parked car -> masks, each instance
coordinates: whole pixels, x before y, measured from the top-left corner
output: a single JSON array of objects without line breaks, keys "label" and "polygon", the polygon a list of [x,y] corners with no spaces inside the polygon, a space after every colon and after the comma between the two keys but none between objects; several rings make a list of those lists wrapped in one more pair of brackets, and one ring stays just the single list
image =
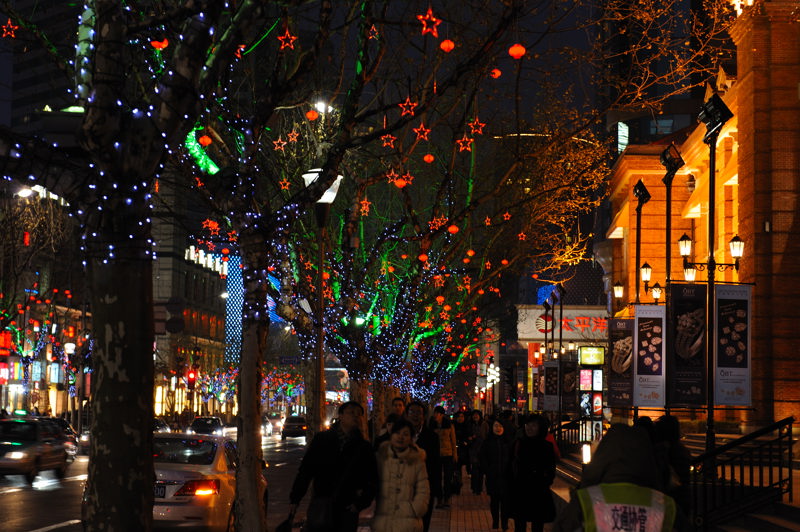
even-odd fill
[{"label": "parked car", "polygon": [[219,417],[211,416],[201,416],[195,418],[190,425],[187,432],[191,434],[207,434],[224,435],[224,425]]},{"label": "parked car", "polygon": [[64,478],[68,465],[68,455],[63,441],[60,437],[61,431],[57,425],[48,419],[29,418],[0,420],[0,474],[24,476],[28,483],[32,484],[39,472],[47,470],[53,470],[58,478]]},{"label": "parked car", "polygon": [[[154,466],[155,474],[153,516],[154,528],[181,528],[200,529],[216,532],[233,530],[233,504],[235,499],[238,453],[235,440],[226,436],[179,433],[155,433],[153,443]],[[89,528],[86,521],[87,499],[85,485],[81,508],[81,518],[85,529]],[[266,501],[267,489],[267,480],[260,474],[261,487]]]},{"label": "parked car", "polygon": [[281,439],[284,440],[288,437],[296,437],[305,436],[308,428],[307,422],[305,416],[288,416],[283,424],[281,435]]},{"label": "parked car", "polygon": [[168,423],[164,419],[160,418],[154,418],[153,432],[158,433],[168,433],[172,431]]}]

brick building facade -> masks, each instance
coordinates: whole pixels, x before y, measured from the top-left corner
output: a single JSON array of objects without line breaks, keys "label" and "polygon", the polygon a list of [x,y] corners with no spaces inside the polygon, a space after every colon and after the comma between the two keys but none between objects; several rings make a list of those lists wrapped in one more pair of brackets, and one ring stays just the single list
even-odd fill
[{"label": "brick building facade", "polygon": [[[739,271],[717,272],[716,281],[753,283],[751,355],[752,359],[752,409],[721,410],[715,415],[719,420],[742,421],[752,427],[800,413],[800,363],[795,354],[800,312],[800,205],[800,27],[797,1],[763,1],[742,9],[730,32],[737,51],[736,79],[721,70],[706,94],[718,93],[735,116],[722,127],[716,151],[714,258],[719,263],[732,263],[727,243],[737,233],[746,244]],[[612,222],[606,234],[607,241],[597,247],[596,258],[606,271],[606,290],[619,281],[624,287],[623,302],[634,302],[637,294],[636,269],[646,261],[653,269],[652,281],[665,286],[667,243],[671,246],[670,270],[672,282],[685,280],[677,241],[685,232],[694,242],[692,262],[705,262],[708,256],[707,219],[709,212],[709,146],[702,141],[707,129],[701,124],[654,145],[628,146],[615,164],[611,184]],[[666,172],[658,158],[670,141],[675,143],[685,162],[672,183],[671,232],[666,236],[666,186],[661,182]],[[641,209],[641,259],[636,263],[636,199],[632,188],[641,178],[653,198]],[[654,300],[639,282],[639,298],[644,304]],[[631,312],[628,307],[620,304],[612,309],[618,316]],[[697,272],[697,282],[705,280],[705,272]]]}]

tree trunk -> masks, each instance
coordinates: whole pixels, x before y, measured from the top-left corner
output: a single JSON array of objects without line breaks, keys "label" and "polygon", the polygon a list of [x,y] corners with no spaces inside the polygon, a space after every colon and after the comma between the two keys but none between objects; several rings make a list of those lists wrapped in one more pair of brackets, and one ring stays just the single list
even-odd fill
[{"label": "tree trunk", "polygon": [[[149,225],[143,228],[137,221],[145,219],[148,208],[143,198],[130,206],[112,199],[103,211],[102,227],[96,244],[90,243],[90,272],[92,283],[93,332],[96,342],[93,358],[93,392],[88,490],[88,519],[91,530],[151,530],[152,524],[153,489],[154,479],[152,452],[153,388],[154,384],[153,349],[154,340],[152,284],[152,259],[149,250]],[[109,242],[125,244],[113,249],[114,257],[109,256]]]},{"label": "tree trunk", "polygon": [[261,374],[260,364],[269,328],[266,291],[262,283],[270,282],[257,273],[267,270],[264,265],[266,252],[263,238],[251,231],[243,230],[240,235],[241,252],[244,269],[245,290],[242,320],[242,348],[240,358],[239,387],[239,414],[237,422],[238,436],[239,465],[237,469],[236,530],[249,531],[266,530],[266,509],[263,505],[258,477],[262,475],[261,461],[262,457],[260,430],[260,396]]}]

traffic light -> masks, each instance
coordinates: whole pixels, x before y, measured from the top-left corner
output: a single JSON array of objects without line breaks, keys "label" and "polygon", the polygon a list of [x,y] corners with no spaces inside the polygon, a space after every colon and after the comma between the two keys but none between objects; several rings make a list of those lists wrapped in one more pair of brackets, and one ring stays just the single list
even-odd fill
[{"label": "traffic light", "polygon": [[192,390],[194,390],[196,381],[196,373],[194,370],[190,370],[187,374],[187,389]]}]

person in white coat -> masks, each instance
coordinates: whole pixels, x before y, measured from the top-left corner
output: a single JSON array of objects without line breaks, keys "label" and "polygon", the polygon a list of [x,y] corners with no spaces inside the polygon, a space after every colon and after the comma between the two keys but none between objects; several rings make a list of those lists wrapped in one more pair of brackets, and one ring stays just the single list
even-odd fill
[{"label": "person in white coat", "polygon": [[428,508],[430,492],[425,460],[425,451],[413,443],[414,429],[408,420],[401,418],[392,425],[389,440],[382,443],[377,451],[377,457],[379,476],[379,491],[372,528],[373,532],[420,532],[424,529],[422,519]]}]

